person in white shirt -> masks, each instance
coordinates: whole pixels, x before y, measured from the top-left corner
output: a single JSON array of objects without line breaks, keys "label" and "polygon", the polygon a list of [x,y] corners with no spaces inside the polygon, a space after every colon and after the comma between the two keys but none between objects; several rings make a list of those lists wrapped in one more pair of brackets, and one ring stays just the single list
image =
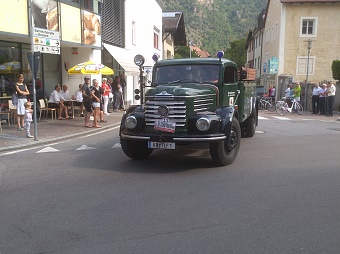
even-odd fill
[{"label": "person in white shirt", "polygon": [[313,111],[312,114],[318,114],[320,109],[319,96],[319,95],[322,90],[322,88],[318,86],[320,85],[317,83],[315,83],[315,85],[312,91],[312,107]]},{"label": "person in white shirt", "polygon": [[64,105],[69,106],[71,106],[71,101],[70,103],[71,98],[68,90],[68,86],[67,85],[63,85],[62,88],[62,90],[60,92],[61,98],[64,102]]},{"label": "person in white shirt", "polygon": [[326,113],[326,105],[327,89],[327,85],[325,84],[323,84],[320,92],[319,93],[319,103],[320,107],[319,105],[320,112],[319,114],[321,115],[325,115]]},{"label": "person in white shirt", "polygon": [[293,85],[289,84],[287,86],[287,90],[286,88],[285,93],[286,101],[289,107],[291,106],[291,86]]},{"label": "person in white shirt", "polygon": [[335,98],[336,88],[332,82],[330,81],[328,81],[327,86],[327,92],[326,103],[327,105],[326,116],[333,116],[334,98]]},{"label": "person in white shirt", "polygon": [[83,111],[84,109],[83,101],[82,88],[83,84],[79,84],[79,89],[77,90],[72,98],[72,99],[77,101],[73,102],[74,104],[74,106],[80,106],[81,108],[81,112],[80,116],[83,117],[84,117]]},{"label": "person in white shirt", "polygon": [[[67,106],[64,105],[64,102],[61,96],[60,92],[61,88],[59,84],[55,86],[55,89],[51,94],[49,98],[48,105],[48,107],[53,108],[58,108],[58,120],[62,120],[66,118],[66,119],[70,119],[72,117],[69,117],[67,109]],[[65,114],[65,118],[62,118],[62,113],[64,112]]]}]

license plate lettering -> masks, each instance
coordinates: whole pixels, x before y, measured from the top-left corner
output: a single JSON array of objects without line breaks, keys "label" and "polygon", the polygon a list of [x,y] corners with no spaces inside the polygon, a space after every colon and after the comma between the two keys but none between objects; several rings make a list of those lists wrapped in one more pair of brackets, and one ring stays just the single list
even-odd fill
[{"label": "license plate lettering", "polygon": [[155,149],[167,149],[171,150],[175,149],[175,143],[167,142],[153,142],[149,141],[148,144],[148,148]]}]

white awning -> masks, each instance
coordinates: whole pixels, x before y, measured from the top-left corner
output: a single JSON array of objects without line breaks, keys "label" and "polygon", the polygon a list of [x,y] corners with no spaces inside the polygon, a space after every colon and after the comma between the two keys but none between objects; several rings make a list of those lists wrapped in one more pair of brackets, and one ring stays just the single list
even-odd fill
[{"label": "white awning", "polygon": [[134,56],[132,56],[129,52],[124,49],[113,46],[109,44],[104,43],[104,46],[107,50],[117,62],[121,65],[124,70],[126,75],[128,75],[135,76],[140,74],[139,69],[139,67],[135,65],[134,60]]}]

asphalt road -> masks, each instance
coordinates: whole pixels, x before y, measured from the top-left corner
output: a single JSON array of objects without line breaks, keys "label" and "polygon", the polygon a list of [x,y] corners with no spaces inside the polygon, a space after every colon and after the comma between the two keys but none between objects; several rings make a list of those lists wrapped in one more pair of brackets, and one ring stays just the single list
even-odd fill
[{"label": "asphalt road", "polygon": [[217,168],[211,163],[208,150],[203,146],[187,146],[174,151],[156,151],[146,161],[132,161],[125,156],[120,147],[116,129],[63,142],[12,153],[2,154],[0,158],[0,253],[172,253],[328,253],[340,253],[340,152],[339,148],[340,134],[340,122],[334,122],[268,119],[260,121],[259,131],[254,138],[242,139],[241,148],[237,159],[232,166]]}]

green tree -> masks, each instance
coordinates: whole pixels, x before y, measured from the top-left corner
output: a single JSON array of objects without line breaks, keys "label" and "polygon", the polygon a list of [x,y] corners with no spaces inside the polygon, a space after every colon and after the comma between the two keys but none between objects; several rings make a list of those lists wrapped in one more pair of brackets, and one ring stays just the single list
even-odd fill
[{"label": "green tree", "polygon": [[[190,56],[190,50],[189,46],[176,46],[175,49],[175,56],[173,57],[178,58],[189,58]],[[191,57],[199,57],[196,51],[197,50],[192,50],[191,53]]]},{"label": "green tree", "polygon": [[245,48],[246,46],[246,39],[241,39],[239,40],[238,40],[231,42],[225,51],[225,53],[224,57],[235,62],[238,66],[243,66],[246,64],[247,58],[247,52]]},{"label": "green tree", "polygon": [[340,60],[334,60],[332,64],[332,74],[334,79],[336,80],[340,80]]}]

